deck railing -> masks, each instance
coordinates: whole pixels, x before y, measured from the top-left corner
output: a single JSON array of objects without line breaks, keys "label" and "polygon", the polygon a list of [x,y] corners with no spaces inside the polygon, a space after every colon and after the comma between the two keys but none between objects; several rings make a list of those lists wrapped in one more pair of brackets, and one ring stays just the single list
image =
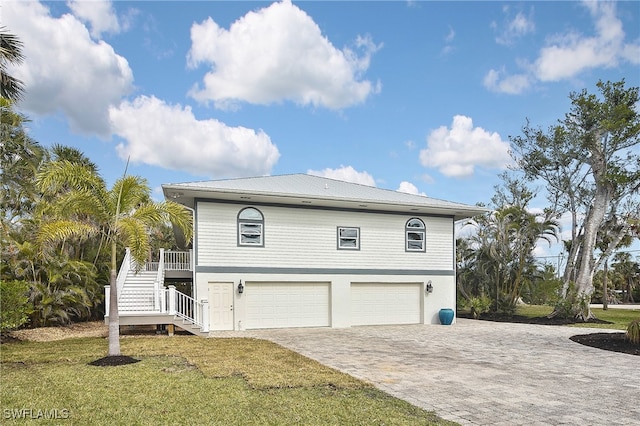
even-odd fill
[{"label": "deck railing", "polygon": [[165,251],[163,256],[164,266],[165,270],[193,270],[192,265],[192,250],[187,251]]},{"label": "deck railing", "polygon": [[[206,300],[199,302],[191,297],[179,291],[173,285],[167,288],[163,288],[154,295],[152,291],[130,291],[126,294],[138,296],[138,301],[133,305],[129,303],[124,303],[118,306],[121,314],[127,313],[144,314],[166,314],[173,315],[197,326],[204,332],[209,332],[209,312],[208,303]],[[109,304],[110,286],[105,286],[105,299],[107,316]]]},{"label": "deck railing", "polygon": [[[147,271],[156,271],[163,265],[164,270],[175,271],[192,271],[193,269],[192,250],[186,251],[173,251],[160,249],[160,261],[147,261],[145,264],[143,269]],[[134,268],[134,264],[130,267]]]}]

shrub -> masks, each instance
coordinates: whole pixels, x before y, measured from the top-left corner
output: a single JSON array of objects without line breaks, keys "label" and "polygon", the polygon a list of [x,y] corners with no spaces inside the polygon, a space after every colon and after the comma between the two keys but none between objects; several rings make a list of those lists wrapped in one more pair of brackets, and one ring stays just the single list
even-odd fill
[{"label": "shrub", "polygon": [[640,317],[630,322],[627,327],[626,334],[626,338],[631,342],[636,345],[640,345]]},{"label": "shrub", "polygon": [[0,281],[0,332],[3,332],[15,329],[26,323],[31,312],[30,304],[28,302],[28,296],[29,286],[28,282],[12,280],[13,281]]},{"label": "shrub", "polygon": [[537,280],[524,288],[522,292],[522,299],[526,304],[545,305],[553,305],[558,302],[560,292],[563,284],[561,280],[553,278],[553,279]]},{"label": "shrub", "polygon": [[570,283],[565,299],[561,298],[554,304],[554,316],[567,319],[575,319],[581,312],[585,312],[588,308],[590,300],[586,295],[578,296],[573,283]]},{"label": "shrub", "polygon": [[491,306],[491,301],[489,297],[484,295],[477,297],[471,297],[467,304],[469,308],[471,314],[476,320],[480,315],[489,311]]},{"label": "shrub", "polygon": [[[517,306],[517,299],[513,299],[510,295],[504,295],[502,293],[498,299],[498,308],[496,313],[506,314],[504,315],[512,316],[515,314]],[[495,307],[495,303],[493,306]]]}]

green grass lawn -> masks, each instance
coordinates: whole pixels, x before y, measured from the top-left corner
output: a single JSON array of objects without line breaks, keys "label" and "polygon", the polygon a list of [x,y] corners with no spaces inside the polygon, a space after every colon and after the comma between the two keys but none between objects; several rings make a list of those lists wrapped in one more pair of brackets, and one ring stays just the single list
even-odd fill
[{"label": "green grass lawn", "polygon": [[[0,344],[0,416],[3,424],[65,424],[64,418],[49,423],[41,418],[29,418],[55,414],[68,418],[67,423],[77,425],[161,425],[165,424],[202,425],[208,424],[235,425],[329,424],[338,425],[449,425],[454,424],[376,389],[371,385],[339,372],[268,341],[253,339],[205,339],[193,336],[177,336],[170,337],[123,337],[121,341],[122,353],[140,359],[138,363],[114,367],[95,367],[87,364],[106,355],[107,343],[103,338],[70,339],[51,342],[21,342]],[[24,418],[12,419],[15,414]]]},{"label": "green grass lawn", "polygon": [[[632,320],[640,317],[640,310],[616,309],[610,309],[604,310],[600,308],[593,308],[592,312],[598,319],[611,322],[613,324],[583,323],[572,324],[568,326],[575,327],[600,328],[609,329],[626,330],[627,326]],[[542,305],[519,305],[515,314],[530,317],[539,317],[548,315],[553,311],[553,307]]]}]

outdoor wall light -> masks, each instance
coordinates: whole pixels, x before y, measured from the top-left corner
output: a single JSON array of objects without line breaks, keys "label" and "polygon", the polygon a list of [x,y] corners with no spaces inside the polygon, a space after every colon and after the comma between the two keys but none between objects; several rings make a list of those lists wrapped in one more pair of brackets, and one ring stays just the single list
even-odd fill
[{"label": "outdoor wall light", "polygon": [[433,281],[429,280],[426,285],[425,290],[426,294],[434,292],[433,291],[433,287],[432,282]]},{"label": "outdoor wall light", "polygon": [[240,281],[237,288],[239,294],[242,294],[244,290],[244,287],[242,283],[242,280],[240,280]]}]

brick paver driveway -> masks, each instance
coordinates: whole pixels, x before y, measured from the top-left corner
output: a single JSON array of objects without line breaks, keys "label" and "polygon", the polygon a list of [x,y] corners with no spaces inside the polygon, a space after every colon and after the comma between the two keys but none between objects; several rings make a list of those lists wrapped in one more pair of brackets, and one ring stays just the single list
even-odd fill
[{"label": "brick paver driveway", "polygon": [[568,424],[593,425],[640,425],[640,357],[591,348],[569,341],[569,336],[603,330],[488,322],[459,319],[453,326],[427,325],[356,327],[345,329],[324,328],[263,330],[241,333],[274,341],[329,366],[370,382],[388,393],[428,410],[434,410],[439,416],[462,424],[499,425],[545,425]]}]

